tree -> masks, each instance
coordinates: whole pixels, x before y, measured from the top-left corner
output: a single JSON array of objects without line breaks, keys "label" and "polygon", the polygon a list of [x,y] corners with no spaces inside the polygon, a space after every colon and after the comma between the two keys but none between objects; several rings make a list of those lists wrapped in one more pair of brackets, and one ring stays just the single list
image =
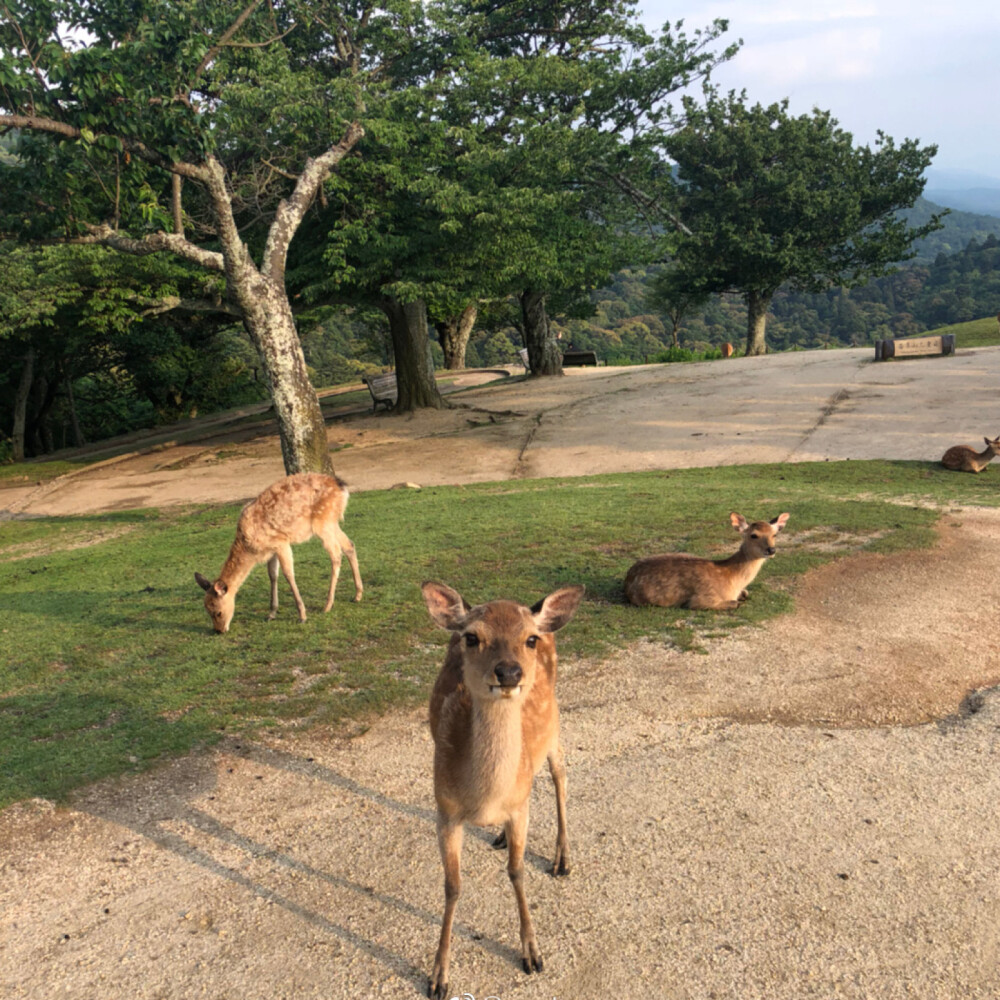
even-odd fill
[{"label": "tree", "polygon": [[[667,111],[664,97],[702,76],[736,49],[717,55],[707,49],[727,27],[722,21],[691,37],[669,26],[652,36],[641,26],[632,0],[560,0],[546,4],[446,0],[426,6],[429,37],[390,68],[394,98],[383,103],[378,123],[368,117],[361,157],[345,163],[332,187],[323,265],[297,257],[296,277],[308,297],[383,304],[392,323],[397,356],[406,339],[408,317],[414,321],[412,355],[419,356],[425,304],[429,302],[433,320],[446,325],[446,340],[468,304],[516,296],[533,374],[559,374],[561,362],[545,303],[552,293],[582,293],[598,286],[620,267],[649,255],[656,240],[635,219],[656,204],[649,178],[659,167],[652,153]],[[418,389],[401,384],[397,410]]]},{"label": "tree", "polygon": [[169,255],[131,256],[97,245],[44,245],[0,244],[0,399],[13,401],[14,409],[0,411],[0,436],[11,436],[15,459],[115,433],[161,419],[176,419],[200,405],[220,407],[262,398],[245,358],[253,355],[245,335],[234,332],[233,319],[220,313],[192,314],[163,309],[164,298],[206,298],[214,294],[215,277]]},{"label": "tree", "polygon": [[701,285],[697,276],[685,274],[678,267],[667,267],[656,276],[649,294],[649,300],[653,305],[662,309],[671,321],[672,346],[679,347],[678,332],[685,317],[701,307],[708,301],[710,294]]},{"label": "tree", "polygon": [[898,146],[880,131],[875,147],[857,146],[825,110],[794,118],[788,114],[788,102],[748,107],[744,96],[731,93],[724,99],[707,90],[704,108],[688,97],[684,101],[686,124],[665,143],[668,154],[677,165],[681,219],[693,233],[677,247],[677,264],[696,286],[712,292],[741,292],[747,305],[747,356],[766,352],[765,320],[773,294],[785,283],[798,290],[815,292],[834,285],[849,287],[890,272],[895,263],[913,257],[912,243],[940,226],[937,216],[913,229],[896,213],[913,205],[925,186],[923,174],[936,152],[936,146],[921,147],[912,139]]},{"label": "tree", "polygon": [[219,276],[224,290],[217,301],[173,302],[178,308],[226,310],[243,321],[259,353],[275,407],[286,471],[331,470],[322,413],[307,371],[284,283],[289,243],[327,178],[364,133],[358,122],[362,69],[357,60],[356,34],[381,32],[384,37],[417,6],[401,0],[363,9],[352,23],[338,4],[297,0],[278,6],[249,0],[241,11],[220,0],[171,4],[142,0],[117,8],[79,0],[10,0],[0,10],[0,128],[20,130],[15,162],[0,162],[0,189],[5,191],[0,229],[9,234],[99,243],[133,255],[170,253]]}]

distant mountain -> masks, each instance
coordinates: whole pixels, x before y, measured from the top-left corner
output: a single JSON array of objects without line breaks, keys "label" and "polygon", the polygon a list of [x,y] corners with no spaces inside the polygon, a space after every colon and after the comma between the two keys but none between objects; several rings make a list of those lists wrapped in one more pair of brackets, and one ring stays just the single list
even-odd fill
[{"label": "distant mountain", "polygon": [[950,208],[1000,217],[1000,188],[972,188],[961,190],[932,189],[927,191],[929,197],[937,203]]},{"label": "distant mountain", "polygon": [[954,209],[1000,217],[1000,178],[967,170],[936,169],[932,167],[928,171],[928,179],[924,194],[930,201]]},{"label": "distant mountain", "polygon": [[[973,238],[980,243],[992,234],[1000,238],[1000,217],[989,214],[983,214],[953,209],[943,219],[943,228],[931,234],[914,245],[916,252],[916,262],[931,262],[941,253],[950,254],[963,250]],[[933,214],[940,214],[946,206],[923,197],[918,199],[913,208],[903,213],[909,225],[918,226],[927,222]]]}]

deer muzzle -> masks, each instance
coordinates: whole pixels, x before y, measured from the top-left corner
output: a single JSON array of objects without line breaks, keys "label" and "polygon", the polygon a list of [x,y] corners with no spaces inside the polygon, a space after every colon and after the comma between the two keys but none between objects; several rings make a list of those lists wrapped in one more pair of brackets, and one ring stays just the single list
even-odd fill
[{"label": "deer muzzle", "polygon": [[498,684],[490,685],[491,693],[498,694],[505,697],[510,697],[520,692],[523,673],[521,666],[517,662],[510,663],[502,662],[495,667],[494,672]]}]

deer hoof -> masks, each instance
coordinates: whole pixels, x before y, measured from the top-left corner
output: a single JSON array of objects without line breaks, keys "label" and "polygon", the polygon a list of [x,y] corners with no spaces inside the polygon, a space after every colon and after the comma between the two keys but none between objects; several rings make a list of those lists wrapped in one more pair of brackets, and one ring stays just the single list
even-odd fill
[{"label": "deer hoof", "polygon": [[522,965],[523,971],[527,974],[534,972],[543,972],[543,962],[541,956],[535,951],[531,956],[522,958]]}]

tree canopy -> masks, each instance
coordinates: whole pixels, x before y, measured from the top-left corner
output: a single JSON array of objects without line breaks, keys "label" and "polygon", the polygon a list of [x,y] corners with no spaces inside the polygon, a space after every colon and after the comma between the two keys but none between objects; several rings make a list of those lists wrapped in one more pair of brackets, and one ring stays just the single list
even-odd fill
[{"label": "tree canopy", "polygon": [[784,283],[797,290],[814,292],[830,286],[849,287],[885,273],[912,255],[912,243],[939,226],[937,215],[919,227],[909,227],[898,211],[913,205],[925,184],[923,174],[937,150],[908,139],[899,144],[880,132],[875,147],[855,146],[851,134],[841,129],[829,112],[816,110],[810,115],[790,116],[787,100],[770,106],[748,105],[745,97],[731,92],[723,98],[708,90],[704,105],[685,98],[685,125],[668,139],[667,152],[677,167],[680,214],[691,233],[676,249],[677,268],[696,289],[713,292],[737,291],[744,296],[748,308],[747,355],[765,352],[765,313],[774,294]]}]

